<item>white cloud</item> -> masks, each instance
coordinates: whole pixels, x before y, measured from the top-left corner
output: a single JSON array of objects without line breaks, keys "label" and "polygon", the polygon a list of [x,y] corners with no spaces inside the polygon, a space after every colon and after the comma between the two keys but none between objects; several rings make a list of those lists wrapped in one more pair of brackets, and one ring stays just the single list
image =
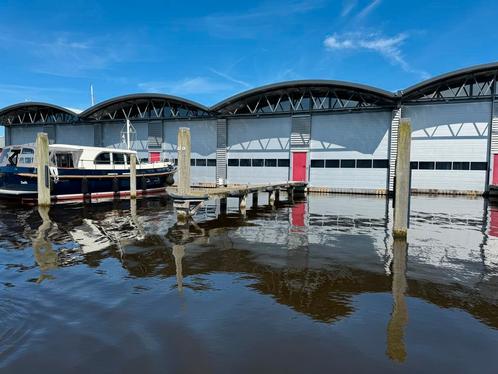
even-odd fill
[{"label": "white cloud", "polygon": [[370,4],[366,6],[363,10],[358,13],[357,17],[359,18],[363,18],[365,17],[381,3],[381,0],[373,0]]},{"label": "white cloud", "polygon": [[218,82],[206,77],[194,77],[192,78],[187,78],[177,81],[152,81],[139,83],[138,86],[141,90],[145,90],[147,92],[156,92],[176,95],[183,96],[205,94],[210,94],[231,89],[233,87],[227,83]]},{"label": "white cloud", "polygon": [[377,33],[366,33],[354,32],[356,33],[334,34],[325,38],[324,43],[325,48],[331,51],[345,50],[356,51],[368,51],[378,53],[390,62],[391,64],[400,66],[405,71],[418,74],[424,79],[429,76],[426,72],[414,69],[405,59],[401,48],[404,42],[409,36],[405,33],[401,33],[391,37],[387,37]]},{"label": "white cloud", "polygon": [[353,9],[357,4],[357,0],[344,0],[343,3],[341,12],[341,16],[344,17],[345,17],[350,14]]},{"label": "white cloud", "polygon": [[248,83],[242,80],[237,79],[225,73],[224,73],[212,68],[208,69],[215,74],[229,81],[238,84],[236,85],[240,85],[246,88],[251,88],[252,86]]}]

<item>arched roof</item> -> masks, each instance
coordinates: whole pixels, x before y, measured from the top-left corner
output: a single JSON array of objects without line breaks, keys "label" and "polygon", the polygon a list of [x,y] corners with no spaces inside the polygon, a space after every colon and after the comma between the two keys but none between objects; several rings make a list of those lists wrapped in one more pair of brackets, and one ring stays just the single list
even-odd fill
[{"label": "arched roof", "polygon": [[154,93],[136,93],[112,98],[99,103],[91,107],[80,113],[79,117],[83,119],[99,119],[107,114],[110,119],[114,119],[113,112],[120,112],[115,114],[119,116],[150,118],[148,116],[159,118],[165,117],[170,118],[177,118],[206,116],[210,112],[208,108],[199,103],[176,96]]},{"label": "arched roof", "polygon": [[[361,102],[360,106],[364,104],[379,104],[384,105],[395,104],[395,94],[378,88],[360,84],[342,81],[330,80],[295,80],[266,85],[243,92],[233,96],[218,103],[211,107],[211,111],[225,113],[230,112],[234,112],[238,105],[250,105],[264,97],[266,101],[270,97],[276,97],[290,93],[305,94],[307,98],[312,100],[311,107],[315,109],[324,106],[315,100],[329,95],[334,99],[350,101],[354,98],[356,102]],[[340,102],[336,109],[351,109],[351,107],[343,107]],[[293,104],[290,111],[296,111]],[[268,105],[273,108],[272,104],[269,99]],[[257,108],[253,107],[255,111],[250,110],[256,114]],[[331,107],[321,108],[322,109],[335,109]],[[277,101],[272,103],[276,105]]]},{"label": "arched roof", "polygon": [[438,98],[442,99],[449,98],[454,94],[454,98],[474,96],[487,96],[491,95],[491,85],[495,80],[498,69],[498,61],[492,63],[482,64],[460,69],[431,78],[409,87],[399,92],[402,100],[406,100],[422,98]]},{"label": "arched roof", "polygon": [[78,115],[74,112],[66,108],[52,104],[40,102],[23,102],[0,109],[0,124],[8,125],[25,124],[41,124],[64,123],[73,122],[77,120]]}]

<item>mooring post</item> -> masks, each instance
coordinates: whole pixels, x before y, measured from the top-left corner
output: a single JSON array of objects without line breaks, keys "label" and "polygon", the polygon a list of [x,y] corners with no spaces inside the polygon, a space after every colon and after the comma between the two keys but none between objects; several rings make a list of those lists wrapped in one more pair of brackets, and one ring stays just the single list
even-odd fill
[{"label": "mooring post", "polygon": [[188,195],[190,191],[190,171],[191,163],[190,165],[191,153],[191,143],[190,130],[189,128],[181,127],[178,131],[178,172],[179,176],[178,185],[178,195]]},{"label": "mooring post", "polygon": [[252,209],[256,209],[258,205],[258,192],[253,192],[252,197]]},{"label": "mooring post", "polygon": [[401,119],[398,131],[398,145],[395,175],[396,180],[395,191],[394,221],[393,234],[394,238],[406,238],[408,225],[409,215],[410,185],[410,180],[411,176],[410,169],[411,126],[409,119]]},{"label": "mooring post", "polygon": [[227,211],[227,198],[225,197],[219,199],[219,205],[220,209],[219,211],[221,215],[226,215]]},{"label": "mooring post", "polygon": [[38,133],[36,140],[36,160],[37,172],[38,206],[50,206],[51,201],[50,192],[50,182],[49,159],[49,144],[48,135],[45,133]]},{"label": "mooring post", "polygon": [[136,169],[136,154],[130,154],[130,198],[134,200],[137,196],[137,183],[136,185],[137,180]]}]

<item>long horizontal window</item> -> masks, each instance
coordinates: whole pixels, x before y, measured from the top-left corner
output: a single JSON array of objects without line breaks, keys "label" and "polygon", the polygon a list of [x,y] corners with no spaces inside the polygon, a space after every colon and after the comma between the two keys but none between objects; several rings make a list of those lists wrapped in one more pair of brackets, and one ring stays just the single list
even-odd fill
[{"label": "long horizontal window", "polygon": [[[245,158],[243,159],[239,159],[229,158],[227,164],[230,167],[290,167],[290,159],[249,159]],[[209,159],[208,161],[208,167],[209,165]]]},{"label": "long horizontal window", "polygon": [[413,170],[482,170],[487,170],[487,162],[480,162],[458,161],[410,161],[410,168]]},{"label": "long horizontal window", "polygon": [[320,159],[312,159],[310,165],[311,168],[389,168],[389,161],[386,159],[348,159],[328,159],[324,160]]},{"label": "long horizontal window", "polygon": [[201,167],[206,166],[216,166],[216,159],[191,159],[190,161],[190,165],[193,166]]}]

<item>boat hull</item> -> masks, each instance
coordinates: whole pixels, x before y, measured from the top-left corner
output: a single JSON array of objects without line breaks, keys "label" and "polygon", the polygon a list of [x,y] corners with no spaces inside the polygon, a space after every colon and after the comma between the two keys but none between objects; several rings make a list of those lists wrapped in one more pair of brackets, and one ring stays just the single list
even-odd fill
[{"label": "boat hull", "polygon": [[[130,189],[130,178],[128,170],[100,170],[66,169],[58,168],[58,177],[52,178],[50,186],[52,199],[56,201],[69,199],[80,200],[85,198],[126,196]],[[0,167],[0,199],[6,199],[37,200],[37,181],[36,168]],[[174,183],[173,177],[177,168],[167,167],[137,170],[137,193],[165,191],[165,187]]]}]

